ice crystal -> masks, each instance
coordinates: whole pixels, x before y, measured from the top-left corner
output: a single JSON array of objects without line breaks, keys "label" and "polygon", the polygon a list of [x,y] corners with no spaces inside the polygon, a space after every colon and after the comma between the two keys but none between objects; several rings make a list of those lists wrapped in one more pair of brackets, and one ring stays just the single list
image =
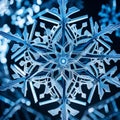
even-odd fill
[{"label": "ice crystal", "polygon": [[[5,63],[7,62],[6,55],[6,54],[8,50],[8,46],[9,40],[6,39],[1,36],[0,37],[0,62],[4,64]],[[0,31],[1,30],[5,32],[9,32],[10,30],[10,29],[6,23],[1,29],[0,27]]]},{"label": "ice crystal", "polygon": [[[34,19],[39,18],[38,22],[35,20],[30,33],[28,31],[26,26],[24,30],[23,36],[21,36],[10,34],[0,31],[0,35],[12,41],[13,45],[11,49],[11,60],[15,62],[10,65],[10,67],[13,72],[12,76],[13,80],[6,84],[1,86],[0,90],[3,91],[7,89],[16,88],[16,87],[20,88],[25,96],[27,95],[29,85],[35,103],[39,102],[40,106],[57,103],[60,105],[47,111],[52,115],[55,116],[61,113],[61,119],[64,120],[72,119],[72,117],[76,116],[80,111],[71,105],[74,104],[85,106],[92,101],[93,95],[97,88],[100,100],[106,92],[110,92],[109,84],[117,86],[115,87],[120,87],[120,76],[117,72],[117,66],[111,67],[110,64],[111,60],[116,63],[120,58],[120,54],[116,53],[116,51],[111,48],[112,41],[108,35],[117,29],[120,28],[120,24],[110,25],[104,28],[99,26],[98,23],[93,21],[92,17],[88,19],[88,15],[84,15],[73,18],[74,14],[79,13],[79,9],[75,7],[67,8],[68,0],[58,0],[59,8],[55,8],[55,7],[50,10],[47,9],[33,16]],[[43,92],[40,91],[40,87],[44,87]],[[48,23],[52,26],[51,28],[47,27]],[[110,66],[110,69],[106,69],[106,66]],[[85,92],[89,90],[89,93]],[[37,92],[39,89],[39,93]]]},{"label": "ice crystal", "polygon": [[101,120],[99,119],[106,120],[111,120],[113,119],[118,120],[120,119],[119,110],[120,112],[119,102],[120,96],[120,92],[117,93],[113,96],[112,96],[109,98],[103,101],[96,104],[95,105],[88,108],[81,119],[82,120]]},{"label": "ice crystal", "polygon": [[13,0],[1,0],[0,3],[0,16],[4,16],[5,14],[10,15],[11,12],[10,11],[9,6],[13,4]]},{"label": "ice crystal", "polygon": [[40,6],[42,3],[42,1],[40,0],[38,0],[32,3],[34,4],[31,4],[31,2],[27,0],[25,1],[16,1],[16,7],[18,8],[16,12],[15,10],[15,13],[11,16],[12,22],[12,24],[17,26],[21,28],[25,27],[23,26],[25,25],[29,25],[34,23],[34,19],[33,18],[34,14],[38,13],[40,10]]},{"label": "ice crystal", "polygon": [[[115,24],[120,23],[120,10],[117,10],[118,4],[117,6],[117,1],[115,0],[110,0],[110,4],[104,5],[103,3],[101,10],[98,15],[101,17],[100,23],[105,27],[106,26],[111,24]],[[119,37],[120,37],[120,30],[117,30],[116,32],[116,36]]]},{"label": "ice crystal", "polygon": [[[9,81],[9,73],[7,65],[7,60],[6,56],[9,48],[9,45],[8,45],[10,41],[5,38],[1,36],[0,37],[0,85],[2,85]],[[10,29],[8,25],[6,24],[4,24],[0,29],[2,31],[6,32],[10,32]]]},{"label": "ice crystal", "polygon": [[[12,119],[19,120],[17,119],[22,120],[22,119],[29,120],[33,120],[31,119],[38,120],[45,120],[45,119],[49,120],[50,119],[46,116],[44,116],[39,112],[30,107],[31,103],[29,100],[24,98],[21,94],[21,93],[16,90],[16,92],[11,92],[5,93],[5,92],[1,94],[0,95],[0,103],[1,105],[0,110],[3,111],[3,115],[1,117],[0,115],[0,120]],[[6,108],[3,108],[5,107],[6,105]],[[4,107],[2,108],[3,105]]]}]

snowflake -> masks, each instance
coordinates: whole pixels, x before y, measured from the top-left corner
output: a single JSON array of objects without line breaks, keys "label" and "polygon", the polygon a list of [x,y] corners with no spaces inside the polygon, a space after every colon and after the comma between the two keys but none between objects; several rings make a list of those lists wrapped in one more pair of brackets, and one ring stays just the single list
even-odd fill
[{"label": "snowflake", "polygon": [[[100,11],[98,15],[101,17],[100,23],[105,27],[107,25],[120,23],[120,11],[117,11],[117,5],[116,0],[111,0],[109,5],[102,5],[101,11]],[[117,30],[116,32],[116,36],[119,37],[120,37],[120,30]]]},{"label": "snowflake", "polygon": [[[30,35],[28,31],[26,26],[23,33],[23,37],[21,36],[6,33],[1,31],[0,34],[4,37],[13,41],[13,45],[11,49],[12,54],[11,58],[13,62],[10,67],[13,72],[12,77],[14,80],[0,87],[1,91],[17,87],[21,88],[21,89],[26,97],[28,89],[28,83],[35,103],[39,102],[39,106],[50,104],[58,103],[60,105],[47,111],[52,115],[55,116],[61,113],[62,120],[67,120],[77,115],[80,111],[71,105],[74,104],[85,106],[89,103],[91,103],[96,88],[98,88],[98,94],[101,100],[105,92],[110,92],[109,84],[115,85],[116,87],[120,87],[120,80],[119,82],[120,74],[116,75],[117,70],[117,66],[112,67],[110,66],[110,62],[112,59],[115,63],[120,59],[120,55],[116,53],[116,51],[112,49],[110,45],[113,41],[107,36],[117,29],[120,28],[120,24],[110,25],[104,28],[104,29],[97,24],[97,22],[94,23],[92,18],[90,18],[86,15],[74,18],[74,14],[79,13],[79,9],[75,7],[68,8],[66,7],[68,2],[67,0],[58,0],[59,8],[53,8],[50,10],[47,9],[41,12],[34,16],[34,18],[39,17],[39,20],[34,22]],[[40,91],[40,87],[44,87],[43,92]],[[108,71],[105,66],[109,66],[111,67]],[[51,28],[46,26],[48,25],[52,26]],[[89,91],[89,94],[84,91]],[[88,28],[89,24],[91,26]],[[35,92],[39,90],[39,92]]]}]

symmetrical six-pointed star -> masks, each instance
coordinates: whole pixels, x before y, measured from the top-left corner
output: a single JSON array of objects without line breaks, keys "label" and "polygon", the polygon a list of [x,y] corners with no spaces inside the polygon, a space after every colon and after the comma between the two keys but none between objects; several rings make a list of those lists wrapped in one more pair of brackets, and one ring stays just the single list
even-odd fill
[{"label": "symmetrical six-pointed star", "polygon": [[[58,0],[59,8],[60,9],[54,8],[50,10],[47,9],[34,17],[39,16],[40,21],[34,23],[30,34],[29,35],[26,27],[23,33],[23,38],[19,36],[2,32],[0,32],[0,35],[4,36],[4,37],[13,41],[13,45],[11,51],[12,53],[11,58],[14,62],[10,67],[14,74],[12,74],[13,80],[9,83],[0,87],[0,90],[5,90],[12,87],[17,87],[21,88],[25,96],[26,96],[28,88],[27,85],[29,84],[35,103],[39,101],[39,105],[43,105],[50,104],[59,103],[59,106],[47,111],[54,116],[61,112],[61,119],[66,120],[72,116],[77,115],[80,111],[72,107],[71,103],[77,104],[81,105],[86,106],[87,103],[91,103],[92,98],[94,94],[96,88],[98,87],[98,93],[101,100],[105,92],[110,92],[109,84],[113,84],[117,87],[120,87],[119,75],[114,76],[117,70],[117,66],[112,67],[109,71],[105,67],[110,65],[110,61],[112,60],[116,62],[120,59],[120,55],[115,52],[108,43],[112,43],[112,40],[105,34],[110,34],[116,29],[120,28],[120,24],[111,25],[103,29],[99,27],[96,21],[94,25],[94,21],[86,15],[74,18],[71,15],[79,13],[79,9],[72,7],[68,9],[66,8],[67,0]],[[41,87],[44,87],[44,92],[37,93],[36,90],[38,91]],[[46,27],[49,23],[52,27],[50,28]],[[37,31],[38,26],[41,31],[39,31]],[[85,88],[88,92],[89,89],[89,93],[86,93]],[[42,36],[41,30],[44,31]],[[90,23],[90,29],[88,27]],[[52,17],[47,17],[47,15],[50,16]]]}]

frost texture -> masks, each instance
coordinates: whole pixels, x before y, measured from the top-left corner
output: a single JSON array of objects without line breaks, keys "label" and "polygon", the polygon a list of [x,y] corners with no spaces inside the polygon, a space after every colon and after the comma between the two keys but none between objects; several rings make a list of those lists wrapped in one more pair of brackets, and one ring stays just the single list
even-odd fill
[{"label": "frost texture", "polygon": [[[5,38],[9,39],[14,42],[11,51],[12,53],[11,58],[14,62],[10,67],[13,72],[12,76],[14,80],[0,87],[1,92],[8,89],[19,87],[22,91],[26,97],[28,89],[28,83],[35,103],[39,102],[40,106],[57,103],[60,105],[55,108],[48,110],[49,113],[54,116],[58,115],[60,111],[62,120],[67,120],[72,117],[77,115],[80,111],[74,108],[72,105],[73,104],[85,106],[91,102],[96,89],[98,89],[98,95],[101,100],[105,92],[110,92],[109,84],[115,85],[116,87],[120,87],[120,75],[118,74],[116,75],[117,70],[117,66],[111,67],[110,62],[111,60],[116,62],[120,59],[120,55],[115,52],[111,47],[112,41],[107,35],[110,34],[117,29],[120,28],[120,24],[110,25],[104,28],[100,27],[96,22],[94,23],[92,18],[90,18],[86,15],[80,16],[75,18],[71,16],[79,12],[79,9],[75,7],[68,8],[66,7],[68,0],[58,0],[59,8],[53,8],[50,10],[47,9],[39,13],[32,18],[38,18],[43,21],[38,24],[36,20],[33,25],[30,33],[29,34],[26,26],[24,30],[23,36],[14,35],[5,33],[0,31],[0,35],[4,36]],[[37,92],[41,87],[45,88],[43,92],[39,91],[39,93]],[[47,28],[47,24],[49,24],[53,27]],[[39,27],[41,30],[40,32],[35,29]],[[110,69],[106,69],[106,66],[110,66]],[[52,17],[47,17],[46,14],[50,14],[48,15]],[[44,33],[40,33],[43,29]],[[89,90],[89,94],[85,92]],[[46,97],[47,94],[50,97]],[[89,30],[88,25],[90,28]]]},{"label": "frost texture", "polygon": [[[106,26],[111,24],[115,24],[120,23],[120,9],[118,10],[117,11],[117,7],[119,8],[118,4],[117,6],[117,2],[116,0],[110,0],[110,4],[106,5],[102,5],[101,11],[100,11],[98,15],[101,17],[100,23],[105,27]],[[116,32],[116,36],[119,37],[120,37],[120,30],[117,30]]]}]

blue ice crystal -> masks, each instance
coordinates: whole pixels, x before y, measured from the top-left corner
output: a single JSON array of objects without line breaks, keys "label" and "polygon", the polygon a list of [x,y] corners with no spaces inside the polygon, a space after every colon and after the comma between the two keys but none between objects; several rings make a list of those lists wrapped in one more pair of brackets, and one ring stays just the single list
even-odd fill
[{"label": "blue ice crystal", "polygon": [[20,28],[22,28],[26,25],[30,25],[34,23],[34,19],[33,18],[34,14],[37,14],[40,10],[40,6],[42,3],[42,1],[40,0],[38,0],[32,3],[34,4],[31,4],[29,0],[24,0],[26,1],[20,0],[20,1],[16,1],[16,7],[18,8],[11,17],[12,21],[12,24],[18,26]]},{"label": "blue ice crystal", "polygon": [[[8,45],[10,41],[10,40],[7,39],[1,36],[0,37],[0,85],[2,85],[6,83],[7,82],[9,82],[9,73],[7,65],[7,58],[6,58],[9,47],[9,45]],[[8,33],[9,31],[10,33],[10,29],[8,25],[6,24],[4,24],[0,29],[0,30]]]},{"label": "blue ice crystal", "polygon": [[[120,54],[119,54],[110,46],[113,42],[108,35],[114,31],[120,28],[120,24],[111,24],[104,28],[99,26],[98,23],[93,21],[92,17],[89,18],[88,15],[84,15],[76,17],[74,17],[75,14],[78,15],[80,10],[78,8],[74,7],[67,8],[68,0],[58,0],[59,9],[54,7],[50,10],[46,9],[40,12],[33,16],[34,22],[30,32],[25,26],[22,36],[17,35],[0,31],[0,35],[7,39],[11,40],[12,44],[11,51],[11,60],[13,61],[10,65],[10,70],[12,70],[12,80],[7,83],[0,86],[0,91],[4,91],[8,89],[16,88],[20,88],[24,95],[27,96],[28,91],[31,91],[33,99],[36,104],[39,103],[40,106],[57,103],[59,105],[48,110],[48,112],[53,116],[60,115],[62,120],[74,119],[75,116],[82,111],[72,105],[75,104],[81,106],[87,106],[92,100],[97,88],[99,98],[102,99],[106,92],[111,92],[110,85],[113,85],[120,88],[120,75],[117,71],[117,66],[111,67],[111,61],[117,63],[120,58]],[[41,91],[40,91],[43,86],[45,88]],[[91,108],[90,112],[94,110]],[[49,23],[51,27],[48,27]],[[38,20],[34,20],[37,18]]]},{"label": "blue ice crystal", "polygon": [[[8,49],[8,44],[10,41],[1,36],[0,37],[0,62],[4,64],[5,63],[7,62],[6,56]],[[6,32],[10,32],[10,29],[8,25],[6,24],[1,28],[0,29],[0,30]]]},{"label": "blue ice crystal", "polygon": [[[34,120],[32,119],[37,120],[45,120],[45,119],[49,120],[50,119],[46,116],[42,115],[42,114],[31,107],[31,103],[28,99],[24,98],[20,92],[16,90],[16,92],[7,92],[9,93],[5,92],[7,93],[3,92],[4,93],[0,94],[0,99],[1,107],[0,109],[3,110],[3,114],[4,115],[0,116],[0,120],[12,119],[19,120],[17,119]],[[7,107],[3,109],[2,106]]]},{"label": "blue ice crystal", "polygon": [[13,4],[14,2],[14,0],[0,0],[0,17],[6,15],[4,14],[8,15],[12,14],[11,13],[9,6]]},{"label": "blue ice crystal", "polygon": [[[103,3],[101,10],[98,15],[101,17],[100,23],[104,26],[103,27],[107,26],[107,25],[120,23],[120,9],[118,10],[116,9],[120,7],[117,5],[117,1],[115,0],[110,0],[110,4],[104,5]],[[116,32],[116,36],[119,37],[120,37],[120,30],[117,30]]]},{"label": "blue ice crystal", "polygon": [[120,98],[120,92],[117,93],[109,98],[94,105],[88,108],[83,115],[84,116],[80,119],[83,120],[101,120],[99,119],[106,120],[113,120],[111,119],[119,120],[120,118],[120,113],[119,115],[120,111],[119,113],[120,109],[119,102],[118,102]]}]

